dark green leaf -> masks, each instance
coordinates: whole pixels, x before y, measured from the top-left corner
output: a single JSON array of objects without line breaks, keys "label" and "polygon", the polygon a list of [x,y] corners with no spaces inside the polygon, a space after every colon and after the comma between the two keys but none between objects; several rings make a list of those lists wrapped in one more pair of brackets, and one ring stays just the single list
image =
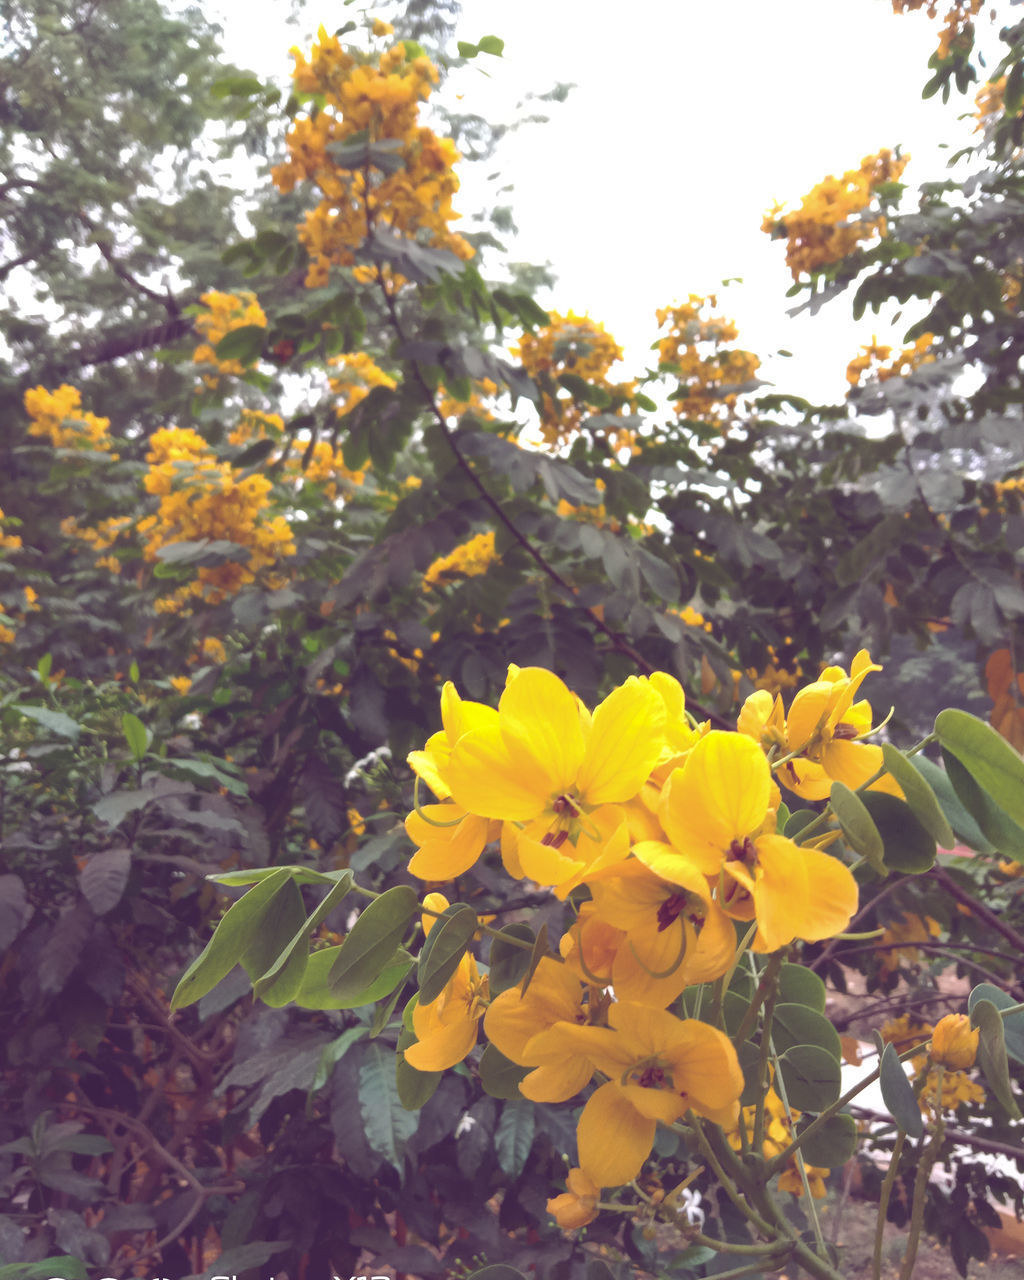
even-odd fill
[{"label": "dark green leaf", "polygon": [[224,361],[236,360],[243,364],[249,364],[261,356],[266,335],[266,329],[258,325],[245,325],[232,330],[223,337],[215,348],[217,358]]},{"label": "dark green leaf", "polygon": [[888,870],[909,874],[921,874],[934,864],[936,853],[935,841],[924,828],[904,801],[882,792],[867,791],[861,794],[861,799],[871,816],[883,840],[885,866]]},{"label": "dark green leaf", "polygon": [[418,1117],[403,1106],[396,1081],[393,1053],[377,1042],[372,1042],[367,1048],[359,1073],[359,1102],[366,1138],[371,1148],[401,1173],[405,1144],[418,1128]]},{"label": "dark green leaf", "polygon": [[495,1134],[495,1148],[499,1165],[506,1174],[513,1178],[518,1177],[524,1167],[532,1146],[535,1133],[535,1103],[522,1097],[506,1100]]},{"label": "dark green leaf", "polygon": [[1002,855],[1024,861],[1024,829],[1009,818],[1006,814],[979,785],[957,756],[943,749],[943,758],[947,774],[960,801],[975,820],[984,836]]},{"label": "dark green leaf", "polygon": [[1021,1113],[1014,1097],[1010,1081],[1003,1023],[1003,1019],[994,1003],[987,999],[978,999],[974,1003],[970,1013],[971,1025],[980,1029],[977,1063],[987,1083],[996,1099],[1012,1120],[1021,1119]]},{"label": "dark green leaf", "polygon": [[[1018,1062],[1024,1064],[1024,1010],[1008,1016],[1003,1016],[1004,1037],[1007,1053]],[[1000,1010],[1004,1010],[1019,1003],[991,983],[981,983],[971,991],[968,1000],[968,1010],[973,1011],[974,1005],[981,1000],[988,1000]]]},{"label": "dark green leaf", "polygon": [[134,714],[125,711],[122,716],[122,728],[129,748],[137,763],[141,762],[152,740],[152,734]]},{"label": "dark green leaf", "polygon": [[949,822],[940,805],[932,788],[911,761],[891,743],[882,743],[883,761],[885,766],[902,790],[907,803],[921,824],[942,849],[950,849],[954,847],[956,839]]},{"label": "dark green leaf", "polygon": [[417,977],[420,989],[420,1005],[427,1005],[438,998],[458,968],[478,926],[478,919],[475,911],[465,904],[455,903],[448,907],[440,918],[434,921],[420,954]]},{"label": "dark green leaf", "polygon": [[841,1047],[838,1033],[825,1016],[801,1004],[780,1003],[776,1005],[772,1025],[773,1044],[778,1051],[783,1052],[797,1045],[815,1045],[822,1048],[838,1061],[841,1057]]},{"label": "dark green leaf", "polygon": [[79,875],[79,885],[83,895],[96,915],[104,915],[115,907],[121,900],[131,872],[131,851],[126,847],[108,849],[91,855]]},{"label": "dark green leaf", "polygon": [[[822,1168],[838,1168],[853,1156],[856,1150],[858,1133],[856,1121],[849,1115],[842,1113],[830,1116],[819,1129],[800,1145],[800,1149],[807,1163]],[[798,1138],[802,1127],[806,1128],[810,1121],[797,1127]]]},{"label": "dark green leaf", "polygon": [[824,1013],[826,1002],[826,988],[821,978],[811,970],[801,965],[793,963],[784,963],[780,968],[778,982],[778,996],[781,1001],[802,1005],[819,1013]]},{"label": "dark green leaf", "polygon": [[479,1065],[480,1082],[486,1093],[495,1098],[508,1099],[521,1097],[519,1082],[529,1073],[530,1068],[521,1066],[508,1059],[497,1050],[493,1044],[488,1043],[483,1050]]},{"label": "dark green leaf", "polygon": [[946,772],[931,760],[921,755],[911,758],[912,765],[928,783],[937,797],[940,806],[956,836],[972,849],[986,854],[995,852],[995,848],[985,837],[980,828],[961,802]]},{"label": "dark green leaf", "polygon": [[939,713],[935,722],[935,731],[943,748],[952,753],[970,773],[995,804],[1007,814],[1013,822],[1024,826],[1024,759],[989,725],[966,712],[956,709],[948,709]]},{"label": "dark green leaf", "polygon": [[355,1008],[371,1005],[388,996],[399,987],[413,968],[414,960],[403,948],[398,948],[391,963],[386,964],[381,970],[363,989],[344,995],[336,995],[329,981],[330,969],[342,950],[341,945],[314,952],[310,955],[301,986],[293,1001],[302,1008],[325,1010],[330,1009],[336,1010]]},{"label": "dark green leaf", "polygon": [[19,704],[15,704],[13,709],[40,724],[51,732],[73,741],[77,740],[81,731],[81,727],[74,719],[62,712],[45,707],[41,707]]},{"label": "dark green leaf", "polygon": [[891,1044],[886,1044],[881,1056],[879,1085],[884,1103],[900,1128],[917,1140],[923,1134],[923,1119],[913,1088],[905,1073],[896,1051]]},{"label": "dark green leaf", "polygon": [[[489,956],[489,989],[491,998],[521,982],[527,971],[535,938],[533,931],[529,926],[521,923],[515,923],[502,927],[501,936],[492,938]],[[505,937],[528,943],[530,949],[523,948],[510,941],[505,941]]]},{"label": "dark green leaf", "polygon": [[839,1097],[841,1084],[840,1066],[838,1060],[826,1050],[815,1045],[798,1045],[786,1051],[779,1059],[779,1067],[790,1106],[801,1111],[821,1112]]},{"label": "dark green leaf", "polygon": [[345,939],[331,969],[328,981],[333,995],[344,998],[360,994],[378,977],[381,969],[391,961],[418,907],[417,895],[409,886],[400,885],[388,890],[366,907]]},{"label": "dark green leaf", "polygon": [[[296,930],[270,964],[253,979],[254,994],[268,1004],[277,1007],[295,1001],[304,985],[309,956],[308,943],[313,933],[351,890],[353,879],[351,871],[347,871],[331,885],[328,893],[306,920],[304,908],[297,918]],[[291,879],[301,908],[302,901],[296,878]]]},{"label": "dark green leaf", "polygon": [[832,783],[829,800],[833,811],[847,842],[855,852],[862,855],[879,874],[885,875],[884,850],[882,837],[862,799],[840,780]]}]

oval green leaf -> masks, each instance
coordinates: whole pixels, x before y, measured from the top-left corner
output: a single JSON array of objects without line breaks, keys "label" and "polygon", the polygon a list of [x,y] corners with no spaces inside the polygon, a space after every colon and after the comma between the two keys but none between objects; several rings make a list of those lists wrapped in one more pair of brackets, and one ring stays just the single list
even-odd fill
[{"label": "oval green leaf", "polygon": [[882,743],[883,762],[888,771],[903,791],[905,800],[921,824],[943,849],[952,849],[956,842],[955,835],[932,789],[908,758],[891,743]]},{"label": "oval green leaf", "polygon": [[[489,956],[489,991],[492,998],[522,981],[529,966],[532,949],[536,939],[533,931],[527,924],[513,923],[502,928],[499,936],[492,938]],[[530,944],[528,949],[518,945],[512,939]]]},{"label": "oval green leaf", "polygon": [[[344,874],[334,882],[328,893],[315,909],[308,919],[304,919],[276,960],[253,982],[254,994],[272,1006],[278,1007],[295,999],[302,985],[309,955],[308,944],[311,935],[349,892],[353,883],[353,873],[347,869]],[[290,980],[286,983],[282,977],[287,968]],[[294,876],[292,882],[298,893],[297,882]],[[295,960],[300,954],[303,959]]]},{"label": "oval green leaf", "polygon": [[[299,990],[308,959],[308,949],[297,951],[289,945],[306,923],[306,913],[300,889],[290,876],[275,895],[260,919],[258,929],[251,930],[250,939],[239,961],[254,984],[273,967],[274,973],[260,994],[265,1003],[278,1007],[290,1001]],[[275,963],[283,956],[282,964]]]},{"label": "oval green leaf", "polygon": [[956,837],[971,848],[979,852],[989,854],[995,852],[995,848],[986,838],[974,819],[960,801],[946,772],[939,765],[919,754],[910,761],[916,772],[920,773],[931,787]]},{"label": "oval green leaf", "polygon": [[869,791],[860,796],[882,837],[884,849],[884,864],[887,870],[908,874],[922,874],[934,864],[937,850],[935,840],[925,829],[905,802],[889,794]]},{"label": "oval green leaf", "polygon": [[839,1035],[829,1020],[823,1015],[801,1004],[780,1003],[775,1006],[772,1024],[772,1037],[775,1048],[780,1052],[785,1052],[798,1045],[810,1045],[822,1048],[839,1062],[841,1058],[841,1048]]},{"label": "oval green leaf", "polygon": [[1013,1094],[1010,1082],[1002,1016],[994,1003],[987,999],[978,999],[971,1010],[971,1026],[980,1029],[977,1063],[994,1096],[1011,1119],[1021,1119],[1021,1113]]},{"label": "oval green leaf", "polygon": [[879,1083],[883,1101],[899,1127],[916,1140],[923,1135],[923,1119],[914,1091],[892,1044],[886,1044],[881,1054]]},{"label": "oval green leaf", "polygon": [[[822,1168],[835,1168],[844,1164],[855,1153],[858,1135],[856,1122],[851,1115],[841,1113],[829,1117],[824,1124],[799,1145],[806,1163]],[[812,1121],[797,1126],[797,1139],[801,1133],[801,1127],[806,1128]]]},{"label": "oval green leaf", "polygon": [[836,780],[831,787],[830,796],[831,807],[847,842],[855,852],[863,856],[880,875],[885,875],[884,850],[882,837],[867,808],[859,796],[842,782]]},{"label": "oval green leaf", "polygon": [[1018,860],[1024,860],[1024,830],[1006,814],[982,788],[971,773],[955,754],[943,748],[943,758],[947,774],[960,800],[977,823],[983,834],[1000,853]]},{"label": "oval green leaf", "polygon": [[990,983],[981,983],[971,991],[968,1000],[968,1011],[973,1012],[974,1006],[981,1000],[989,1000],[1000,1012],[1003,1019],[1004,1039],[1008,1055],[1024,1065],[1024,1010],[1008,1016],[1002,1014],[1003,1010],[1016,1006],[1018,1002],[996,986]]},{"label": "oval green leaf", "polygon": [[329,973],[342,948],[338,945],[310,954],[301,986],[293,1002],[303,1008],[319,1010],[337,1010],[363,1007],[375,1003],[391,994],[405,979],[415,964],[413,957],[403,948],[398,948],[392,961],[383,968],[376,978],[363,989],[347,996],[337,996],[329,983]]},{"label": "oval green leaf", "polygon": [[935,732],[942,746],[956,756],[996,805],[1006,813],[1014,823],[1024,826],[1024,759],[990,725],[962,710],[948,709],[939,713],[935,722]]},{"label": "oval green leaf", "polygon": [[410,886],[399,885],[385,892],[365,908],[342,944],[329,973],[328,984],[335,998],[348,999],[358,996],[368,988],[392,960],[418,907],[417,895]]},{"label": "oval green leaf", "polygon": [[480,1082],[485,1092],[493,1097],[505,1100],[522,1097],[519,1088],[519,1082],[529,1073],[530,1068],[521,1066],[507,1058],[492,1044],[487,1043],[481,1055],[479,1066]]},{"label": "oval green leaf", "polygon": [[798,1045],[786,1051],[778,1060],[778,1068],[781,1073],[789,1105],[798,1110],[810,1112],[820,1112],[837,1100],[840,1095],[841,1083],[840,1063],[827,1050],[815,1045]]},{"label": "oval green leaf", "polygon": [[439,919],[435,919],[420,953],[418,971],[421,1005],[428,1005],[439,997],[457,970],[479,923],[476,912],[466,904],[456,903],[448,907]]},{"label": "oval green leaf", "polygon": [[793,963],[783,963],[780,968],[778,980],[779,999],[785,1002],[802,1005],[819,1013],[824,1013],[826,1002],[826,991],[825,984],[819,976],[804,966]]},{"label": "oval green leaf", "polygon": [[183,975],[172,997],[170,1007],[172,1012],[193,1003],[213,989],[241,959],[276,894],[291,880],[289,868],[276,868],[232,905],[221,920],[208,944]]}]

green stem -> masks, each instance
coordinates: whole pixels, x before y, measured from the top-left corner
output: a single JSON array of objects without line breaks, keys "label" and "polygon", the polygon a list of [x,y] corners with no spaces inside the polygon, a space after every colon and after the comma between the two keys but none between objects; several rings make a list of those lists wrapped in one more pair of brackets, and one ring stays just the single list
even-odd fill
[{"label": "green stem", "polygon": [[777,983],[774,981],[764,1000],[764,1010],[758,1066],[758,1096],[756,1105],[752,1141],[753,1150],[758,1153],[763,1152],[766,1096],[771,1083],[769,1076],[768,1065],[772,1053],[771,1044],[771,1030],[777,994]]},{"label": "green stem", "polygon": [[872,1280],[881,1280],[881,1271],[884,1227],[887,1219],[887,1211],[906,1137],[906,1130],[899,1129],[890,1162],[881,1189],[874,1243]]},{"label": "green stem", "polygon": [[[804,1159],[801,1151],[797,1148],[795,1155],[798,1170],[811,1219],[815,1237],[817,1252],[823,1259],[828,1255],[818,1215],[811,1192]],[[785,1084],[773,1042],[769,1037],[774,1072],[775,1086],[782,1101],[790,1131],[795,1131],[795,1124],[789,1104]]]},{"label": "green stem", "polygon": [[767,1236],[777,1236],[777,1232],[770,1223],[759,1214],[749,1203],[746,1197],[740,1191],[733,1180],[726,1172],[723,1165],[704,1131],[700,1119],[693,1115],[693,1128],[703,1155],[712,1169],[726,1194],[735,1206],[758,1231]]},{"label": "green stem", "polygon": [[900,1280],[912,1280],[914,1266],[923,1224],[925,1202],[929,1176],[942,1144],[944,1133],[944,1123],[942,1109],[942,1095],[944,1067],[937,1063],[936,1116],[932,1135],[927,1147],[923,1150],[917,1167],[907,1248],[904,1257]]}]

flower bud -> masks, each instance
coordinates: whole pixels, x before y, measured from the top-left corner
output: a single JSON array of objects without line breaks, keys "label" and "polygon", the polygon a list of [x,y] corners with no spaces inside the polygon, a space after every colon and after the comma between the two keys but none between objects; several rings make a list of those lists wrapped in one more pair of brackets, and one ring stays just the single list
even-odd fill
[{"label": "flower bud", "polygon": [[547,1201],[547,1210],[563,1230],[572,1230],[590,1223],[598,1215],[596,1206],[600,1195],[600,1190],[588,1175],[580,1168],[572,1168],[567,1177],[568,1191]]},{"label": "flower bud", "polygon": [[934,1028],[930,1053],[933,1062],[957,1070],[967,1069],[974,1064],[978,1046],[980,1033],[978,1029],[971,1029],[969,1016],[962,1014],[943,1016]]}]

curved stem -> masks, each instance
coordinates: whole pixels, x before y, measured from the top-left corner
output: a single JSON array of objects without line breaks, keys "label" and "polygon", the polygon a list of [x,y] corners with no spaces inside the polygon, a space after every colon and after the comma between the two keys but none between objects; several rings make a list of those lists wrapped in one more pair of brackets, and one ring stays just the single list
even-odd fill
[{"label": "curved stem", "polygon": [[872,1280],[881,1280],[881,1270],[884,1228],[887,1217],[887,1211],[906,1137],[906,1130],[900,1129],[898,1133],[888,1168],[881,1189],[876,1225],[873,1254]]}]

